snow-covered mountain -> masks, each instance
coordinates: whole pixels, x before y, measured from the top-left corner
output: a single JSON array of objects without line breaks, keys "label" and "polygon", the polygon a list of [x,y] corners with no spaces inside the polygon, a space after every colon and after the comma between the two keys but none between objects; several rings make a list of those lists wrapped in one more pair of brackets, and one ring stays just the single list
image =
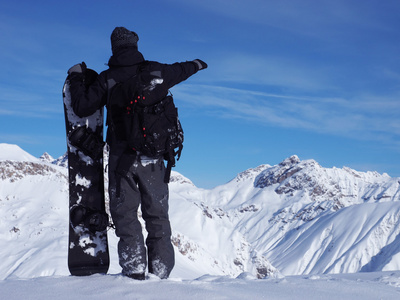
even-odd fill
[{"label": "snow-covered mountain", "polygon": [[[171,276],[183,278],[195,278],[205,274],[237,276],[243,272],[259,278],[289,275],[398,270],[400,265],[400,179],[372,172],[360,172],[347,168],[323,168],[313,160],[301,160],[295,155],[274,166],[264,165],[244,171],[227,183],[210,190],[197,188],[190,180],[177,172],[173,172],[170,185],[170,215],[173,231],[173,242],[176,252],[176,266]],[[14,145],[0,144],[0,241],[2,249],[0,253],[0,279],[12,277],[34,277],[48,275],[69,275],[67,266],[68,204],[68,182],[65,156],[55,160],[48,155],[36,158]],[[115,234],[111,229],[109,233],[111,257],[110,273],[119,273]]]}]

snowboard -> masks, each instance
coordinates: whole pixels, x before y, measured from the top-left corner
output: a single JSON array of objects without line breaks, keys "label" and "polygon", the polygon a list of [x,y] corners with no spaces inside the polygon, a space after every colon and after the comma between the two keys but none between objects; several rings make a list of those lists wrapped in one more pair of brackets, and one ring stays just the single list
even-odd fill
[{"label": "snowboard", "polygon": [[[97,273],[107,273],[109,266],[109,255],[107,235],[108,216],[105,209],[103,162],[103,107],[87,118],[79,118],[73,111],[71,105],[70,82],[67,76],[63,88],[63,97],[67,140],[69,191],[69,235],[68,258],[68,267],[71,275],[80,276],[85,276]],[[90,68],[85,71],[85,84],[90,84],[95,80],[98,74]]]}]

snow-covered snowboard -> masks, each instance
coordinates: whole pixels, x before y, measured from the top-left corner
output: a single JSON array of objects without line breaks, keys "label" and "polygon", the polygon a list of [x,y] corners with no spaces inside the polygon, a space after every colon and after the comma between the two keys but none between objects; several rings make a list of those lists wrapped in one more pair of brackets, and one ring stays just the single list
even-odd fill
[{"label": "snow-covered snowboard", "polygon": [[[109,258],[107,234],[108,216],[105,211],[103,164],[103,109],[97,111],[92,115],[86,118],[80,118],[72,111],[69,78],[67,77],[63,89],[63,98],[66,126],[68,157],[69,183],[69,206],[70,210],[69,229],[68,267],[72,275],[83,276],[98,273],[107,273],[109,266]],[[95,80],[98,74],[94,70],[87,69],[84,83],[89,84]]]}]

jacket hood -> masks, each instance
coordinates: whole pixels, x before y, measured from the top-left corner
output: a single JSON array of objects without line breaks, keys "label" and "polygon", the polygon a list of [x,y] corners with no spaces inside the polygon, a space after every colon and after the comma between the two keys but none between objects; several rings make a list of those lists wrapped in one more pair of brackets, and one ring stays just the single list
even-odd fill
[{"label": "jacket hood", "polygon": [[111,56],[108,62],[108,66],[111,68],[112,67],[118,67],[135,65],[140,63],[144,61],[144,58],[142,54],[136,48],[132,47],[128,47],[119,50]]}]

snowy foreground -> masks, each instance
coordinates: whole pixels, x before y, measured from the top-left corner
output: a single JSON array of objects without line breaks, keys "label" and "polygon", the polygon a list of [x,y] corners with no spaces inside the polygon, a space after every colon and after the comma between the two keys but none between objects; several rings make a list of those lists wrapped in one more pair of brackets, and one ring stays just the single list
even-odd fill
[{"label": "snowy foreground", "polygon": [[32,299],[83,299],[87,300],[94,299],[194,299],[274,299],[285,300],[302,299],[315,300],[331,299],[350,300],[361,299],[365,300],[394,299],[400,299],[400,272],[381,272],[379,273],[367,273],[332,275],[290,276],[278,279],[270,279],[258,280],[243,274],[235,279],[222,276],[210,276],[206,275],[194,280],[184,280],[176,278],[165,280],[160,280],[152,277],[145,281],[135,281],[120,275],[95,275],[85,278],[68,276],[41,277],[29,279],[11,279],[0,281],[0,290],[1,298],[9,300]]},{"label": "snowy foreground", "polygon": [[187,178],[174,171],[170,186],[170,213],[173,232],[172,241],[175,248],[176,265],[167,281],[151,276],[144,283],[120,276],[117,253],[117,237],[112,229],[108,233],[111,263],[108,275],[96,275],[88,277],[71,277],[67,267],[68,231],[68,182],[64,156],[56,160],[45,154],[39,160],[15,145],[0,144],[0,299],[149,299],[378,299],[400,299],[400,179],[373,172],[360,172],[347,168],[324,168],[313,160],[302,161],[295,155],[275,166],[263,165],[242,172],[226,184],[210,190],[199,189]]}]

